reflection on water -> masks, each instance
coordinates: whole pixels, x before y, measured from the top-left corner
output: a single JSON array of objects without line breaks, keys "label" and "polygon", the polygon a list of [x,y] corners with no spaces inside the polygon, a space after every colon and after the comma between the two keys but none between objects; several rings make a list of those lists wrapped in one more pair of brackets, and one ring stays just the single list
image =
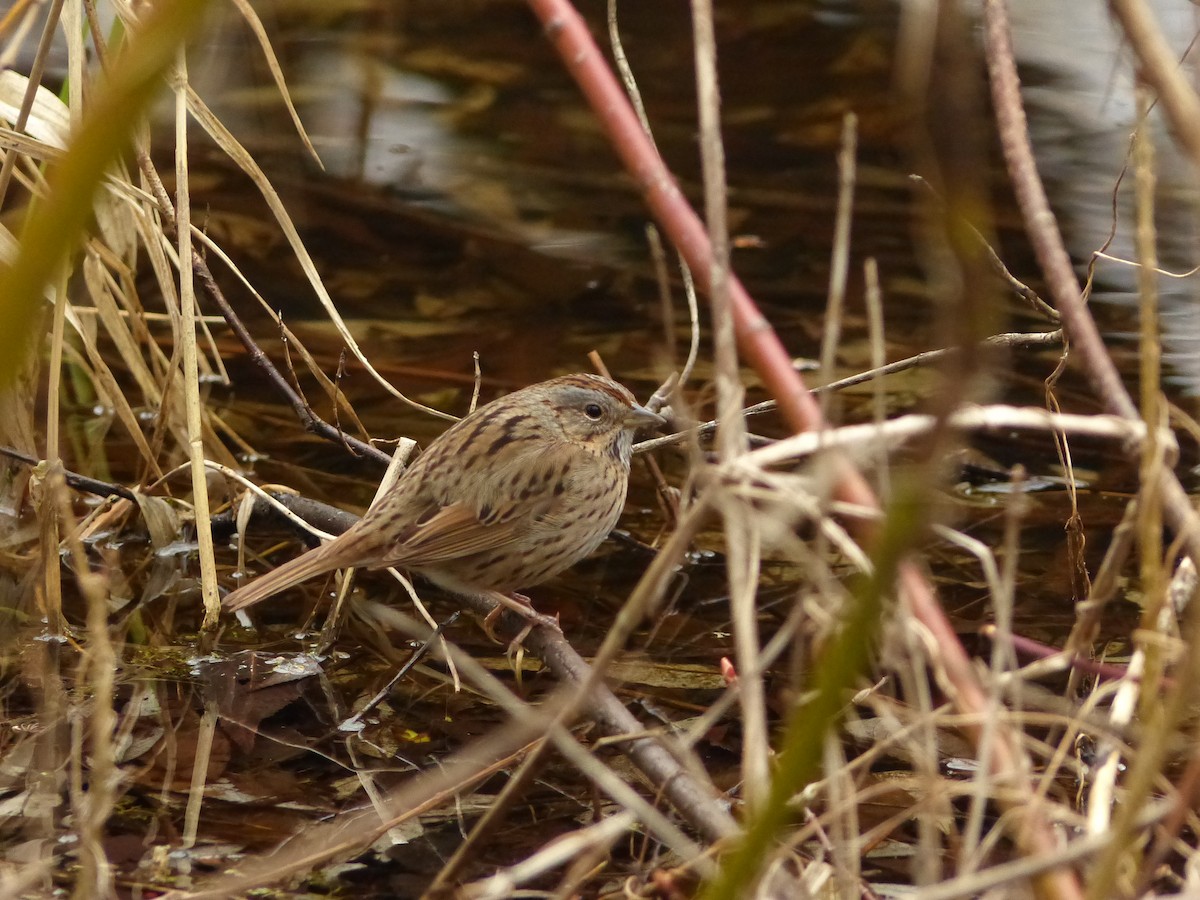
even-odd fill
[{"label": "reflection on water", "polygon": [[[460,4],[414,5],[408,14],[376,12],[320,29],[309,23],[283,45],[303,115],[331,175],[362,187],[385,189],[402,205],[465,220],[539,253],[647,272],[641,205],[523,4],[490,4],[484,14]],[[734,226],[745,239],[736,264],[765,303],[780,297],[818,311],[826,281],[835,146],[842,112],[853,108],[862,121],[862,179],[854,249],[856,257],[879,256],[894,296],[904,296],[914,270],[907,241],[909,200],[889,106],[894,10],[886,3],[759,2],[719,11],[723,100]],[[1135,115],[1131,66],[1103,2],[1066,3],[1013,2],[1014,35],[1039,159],[1080,271],[1113,230],[1112,197],[1126,158]],[[619,5],[622,37],[665,156],[693,193],[697,177],[689,34],[680,7],[629,3]],[[1160,263],[1170,271],[1186,271],[1196,264],[1196,177],[1177,155],[1157,113],[1151,118],[1158,137]],[[1185,394],[1200,393],[1200,317],[1195,316],[1196,278],[1160,281],[1169,379]],[[1156,0],[1153,6],[1181,55],[1197,29],[1196,8],[1187,0]],[[1095,297],[1126,307],[1136,292],[1134,268],[1101,259]],[[1132,179],[1126,179],[1117,192],[1118,209],[1111,255],[1132,259]],[[781,314],[778,321],[791,340],[812,343]],[[1119,318],[1112,326],[1114,343],[1129,329]],[[284,26],[292,20],[286,3],[275,10]],[[1071,52],[1063,53],[1062,35],[1071,34]],[[603,36],[603,21],[596,15],[593,30]]]},{"label": "reflection on water", "polygon": [[347,52],[344,45],[332,42],[325,46],[309,46],[293,76],[298,84],[307,85],[301,104],[301,114],[327,172],[334,177],[387,188],[416,196],[450,194],[461,175],[463,160],[479,150],[451,127],[450,117],[456,94],[449,83],[392,66],[385,61]]},{"label": "reflection on water", "polygon": [[[1102,2],[1045,3],[1038,0],[1023,0],[1012,5],[1015,47],[1022,69],[1027,109],[1042,172],[1081,274],[1091,254],[1106,244],[1113,229],[1113,196],[1116,189],[1116,231],[1107,252],[1126,261],[1135,259],[1132,173],[1115,189],[1125,165],[1137,116],[1130,54]],[[1178,152],[1157,109],[1149,117],[1155,137],[1158,170],[1157,217],[1159,265],[1170,272],[1187,272],[1199,263],[1196,218],[1199,196],[1195,170]],[[1168,380],[1184,395],[1200,394],[1200,276],[1182,279],[1160,278],[1164,358]],[[1187,0],[1153,0],[1151,4],[1175,50],[1181,57],[1189,50],[1200,25],[1195,5]],[[1102,258],[1097,265],[1096,298],[1125,307],[1136,306],[1136,268]],[[1134,336],[1111,335],[1114,341],[1136,341]],[[1070,34],[1070,52],[1064,52],[1064,35]]]},{"label": "reflection on water", "polygon": [[[372,192],[388,197],[397,216],[427,213],[452,218],[538,253],[604,267],[648,281],[652,272],[644,235],[645,207],[531,14],[521,3],[411,5],[407,14],[393,13],[384,29],[365,16],[322,27],[297,15],[286,2],[274,8],[273,32],[299,108],[330,173],[344,183],[338,199],[345,206]],[[763,301],[781,300],[780,322],[801,355],[812,355],[815,336],[796,332],[790,320],[799,302],[819,315],[827,281],[837,141],[845,111],[858,113],[862,135],[859,213],[854,244],[855,257],[880,257],[886,284],[902,297],[912,289],[914,271],[907,239],[910,189],[897,162],[888,92],[894,15],[889,5],[771,1],[720,10],[723,111],[731,190],[731,222],[739,238],[736,265]],[[642,92],[660,149],[697,205],[700,201],[690,34],[684,5],[619,4],[622,41]],[[224,103],[222,114],[247,119],[246,140],[277,155],[290,137],[285,121],[263,129],[262,117],[281,110],[266,90],[248,104]],[[233,81],[222,88],[227,97],[239,97],[247,67],[220,61],[206,75]],[[604,35],[603,19],[593,16],[593,31]]]}]

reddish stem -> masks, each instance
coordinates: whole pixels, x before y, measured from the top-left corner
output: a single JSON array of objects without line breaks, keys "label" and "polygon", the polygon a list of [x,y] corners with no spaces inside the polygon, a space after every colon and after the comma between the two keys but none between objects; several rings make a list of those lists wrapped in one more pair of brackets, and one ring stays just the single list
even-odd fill
[{"label": "reddish stem", "polygon": [[[546,33],[591,106],[628,171],[634,176],[655,219],[694,272],[712,271],[713,255],[705,226],[685,198],[646,133],[580,15],[567,0],[527,0],[543,24]],[[757,371],[790,426],[798,432],[824,428],[821,410],[797,373],[784,346],[737,277],[731,274],[727,285],[741,355]],[[954,703],[962,712],[984,715],[988,707],[987,696],[976,678],[968,656],[921,571],[911,563],[901,563],[898,579],[901,594],[915,616],[931,634]],[[1057,839],[1047,822],[1032,806],[1013,805],[1022,812],[1021,844],[1028,854],[1056,846]],[[875,509],[880,505],[863,476],[846,462],[838,469],[835,495],[842,501]],[[991,750],[991,767],[1001,778],[1020,772],[1018,746],[1010,733],[1001,731]],[[1080,895],[1073,876],[1065,867],[1038,878],[1038,886],[1048,895],[1065,897]],[[878,525],[862,518],[853,524],[860,540],[870,544],[878,533]],[[977,743],[983,734],[979,727],[969,727],[969,737]],[[1010,778],[1010,786],[1020,784],[1020,778]],[[709,279],[699,278],[696,283],[704,287]]]}]

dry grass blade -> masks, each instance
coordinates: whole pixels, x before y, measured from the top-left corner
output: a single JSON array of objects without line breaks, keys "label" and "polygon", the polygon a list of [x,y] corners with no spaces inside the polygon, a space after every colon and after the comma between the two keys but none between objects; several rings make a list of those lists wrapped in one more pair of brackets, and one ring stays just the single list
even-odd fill
[{"label": "dry grass blade", "polygon": [[20,236],[22,251],[15,263],[0,270],[0,292],[8,298],[0,323],[0,381],[11,377],[30,346],[28,335],[35,320],[42,293],[77,242],[90,213],[90,202],[106,172],[126,146],[135,124],[159,88],[161,78],[173,60],[177,49],[199,24],[207,4],[201,0],[182,0],[173,4],[157,7],[149,14],[136,37],[133,50],[123,56],[102,87],[77,132],[73,134],[68,151],[51,174],[47,199],[29,216]]},{"label": "dry grass blade", "polygon": [[[178,245],[179,294],[180,308],[178,338],[182,353],[181,365],[188,455],[189,459],[201,581],[201,595],[205,611],[202,629],[210,634],[216,628],[220,612],[220,599],[217,585],[215,556],[205,464],[205,442],[197,344],[197,309],[193,271],[188,130],[189,118],[188,97],[189,87],[186,55],[180,51],[173,74],[175,83],[175,220]],[[203,797],[203,778],[207,771],[208,745],[198,754],[196,758],[198,786],[193,782],[193,797]],[[194,822],[199,817],[198,800],[194,815],[189,812],[187,839],[194,842]],[[215,728],[215,712],[206,707],[204,721]]]},{"label": "dry grass blade", "polygon": [[453,420],[452,416],[408,398],[385,379],[365,355],[339,313],[320,276],[313,261],[280,197],[259,165],[195,92],[189,89],[189,108],[194,119],[213,139],[227,156],[250,177],[268,204],[314,292],[349,349],[372,377],[392,395],[408,405],[439,418]]},{"label": "dry grass blade", "polygon": [[283,100],[298,135],[314,161],[324,170],[323,164],[301,120],[292,100],[291,93],[272,45],[261,20],[251,4],[246,0],[233,0],[237,10],[253,33],[276,86]]}]

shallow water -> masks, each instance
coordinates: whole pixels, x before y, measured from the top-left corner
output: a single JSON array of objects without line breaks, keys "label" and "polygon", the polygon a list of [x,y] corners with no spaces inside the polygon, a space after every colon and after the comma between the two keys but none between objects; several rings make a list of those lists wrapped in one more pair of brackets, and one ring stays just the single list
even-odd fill
[{"label": "shallow water", "polygon": [[[425,403],[461,415],[471,396],[475,352],[483,375],[483,398],[566,371],[590,369],[586,353],[597,349],[614,375],[645,397],[685,355],[689,329],[677,275],[664,311],[645,235],[646,211],[523,3],[374,3],[326,8],[281,1],[259,6],[326,171],[305,156],[244,27],[231,20],[195,54],[191,67],[200,89],[260,161],[283,197],[356,339],[386,379]],[[762,1],[717,10],[734,266],[798,360],[817,357],[823,330],[837,187],[836,155],[845,112],[859,117],[859,147],[848,304],[836,376],[869,366],[861,265],[870,256],[880,264],[889,360],[934,348],[946,333],[943,310],[927,275],[906,125],[891,92],[898,15],[893,4]],[[237,735],[222,737],[222,788],[267,798],[252,818],[240,813],[243,796],[214,797],[203,835],[215,840],[230,822],[264,847],[344,799],[343,760],[312,775],[296,747],[329,739],[338,714],[378,686],[386,666],[361,648],[387,652],[377,628],[356,622],[326,663],[328,679],[236,694],[242,720],[274,719],[274,740],[248,750]],[[1056,644],[1075,621],[1063,530],[1071,511],[1054,448],[1046,439],[1005,433],[978,440],[953,464],[944,518],[991,547],[999,545],[1011,465],[1023,465],[1033,484],[1021,542],[1014,629],[1025,636]],[[715,666],[731,649],[722,537],[715,528],[700,534],[667,612],[642,627],[626,660],[627,695],[663,721],[704,707],[722,688]],[[328,324],[265,209],[242,176],[198,137],[193,152],[193,208],[332,378],[345,342]],[[209,401],[261,453],[252,473],[348,508],[367,504],[380,472],[334,445],[304,434],[231,337],[217,330],[232,384],[207,386]],[[621,32],[661,149],[697,206],[701,203],[686,3],[621,4]],[[666,526],[649,477],[639,465],[621,537],[568,575],[531,594],[539,608],[558,612],[572,642],[587,654],[599,644]],[[398,689],[373,736],[390,766],[426,765],[502,718],[496,710],[449,691],[439,670],[420,671]],[[1094,568],[1135,482],[1130,466],[1108,445],[1074,446],[1089,564]],[[1065,186],[1075,168],[1108,185],[1119,175],[1111,156],[1085,157],[1073,136],[1054,144],[1057,86],[1068,78],[1040,59],[1033,115],[1053,187]],[[930,566],[952,619],[967,639],[994,618],[976,559],[944,541],[929,542]],[[372,437],[431,439],[444,423],[402,407],[351,361],[337,379]],[[297,603],[264,606],[255,635],[230,627],[222,643],[268,654],[312,647],[314,634]],[[986,386],[989,399],[1040,405],[1055,352],[1019,350]],[[175,599],[146,612],[151,632],[177,636],[196,621],[194,570],[164,572],[157,565],[137,574]],[[998,248],[1019,277],[1038,283],[994,157],[980,162],[979,176],[993,196]],[[507,859],[575,825],[576,798],[563,802],[555,785],[526,798],[537,811],[502,849]],[[174,682],[163,676],[175,661],[146,654],[157,685],[177,685],[182,746],[194,741],[189,680],[207,683],[215,694],[231,680],[230,670],[192,666]],[[763,631],[777,627],[793,604],[799,566],[767,559],[760,595]],[[371,858],[406,890],[419,883],[429,848],[453,848],[459,825],[449,817],[403,852],[402,876]],[[889,413],[919,408],[937,389],[936,378],[922,371],[885,382]],[[1131,384],[1136,363],[1128,306],[1098,307]],[[275,329],[230,278],[223,283],[276,360],[284,358]],[[465,618],[449,631],[456,642],[506,675],[500,652]],[[713,733],[701,749],[716,773],[732,771],[740,736]],[[873,394],[860,387],[841,394],[833,408],[845,420],[869,419]],[[711,410],[709,351],[706,340],[688,396],[702,414]],[[1049,329],[1014,298],[1001,294],[1005,330]],[[1057,391],[1065,408],[1092,411],[1097,402],[1070,376]],[[1081,260],[1095,236],[1078,225],[1089,208],[1064,214]],[[659,457],[673,486],[681,485],[689,460],[668,450]],[[79,447],[95,447],[94,418],[84,410],[74,422]],[[1114,634],[1127,634],[1136,609],[1126,602],[1104,623]],[[277,560],[297,551],[254,532],[255,549]],[[122,453],[108,449],[111,478],[133,481]],[[1105,272],[1104,297],[1129,297],[1119,280]],[[430,611],[443,621],[457,604],[434,596]],[[755,433],[779,435],[778,421],[753,419]],[[602,32],[599,3],[586,4],[596,34]],[[152,790],[165,774],[152,769],[139,775]],[[264,808],[280,796],[306,809]],[[790,673],[781,673],[778,707],[787,699]],[[135,556],[145,549],[124,544],[106,549]],[[533,696],[550,681],[527,675]],[[223,545],[220,559],[227,572],[236,556]],[[1055,196],[1065,210],[1077,185]],[[762,393],[747,370],[750,400]],[[322,396],[302,374],[310,398]],[[1087,110],[1069,106],[1073,123]]]}]

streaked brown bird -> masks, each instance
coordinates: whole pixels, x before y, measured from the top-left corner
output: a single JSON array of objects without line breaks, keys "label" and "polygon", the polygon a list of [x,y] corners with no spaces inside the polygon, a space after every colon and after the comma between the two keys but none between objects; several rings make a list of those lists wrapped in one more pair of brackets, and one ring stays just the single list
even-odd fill
[{"label": "streaked brown bird", "polygon": [[663,424],[662,418],[641,406],[624,386],[597,375],[574,374],[545,381],[508,394],[475,410],[438,437],[354,526],[333,540],[290,561],[223,599],[228,610],[241,610],[316,575],[347,567],[379,568],[397,566],[419,574],[445,590],[460,596],[512,595],[517,589],[539,584],[591,553],[614,528],[626,500],[633,435],[638,428]]}]

